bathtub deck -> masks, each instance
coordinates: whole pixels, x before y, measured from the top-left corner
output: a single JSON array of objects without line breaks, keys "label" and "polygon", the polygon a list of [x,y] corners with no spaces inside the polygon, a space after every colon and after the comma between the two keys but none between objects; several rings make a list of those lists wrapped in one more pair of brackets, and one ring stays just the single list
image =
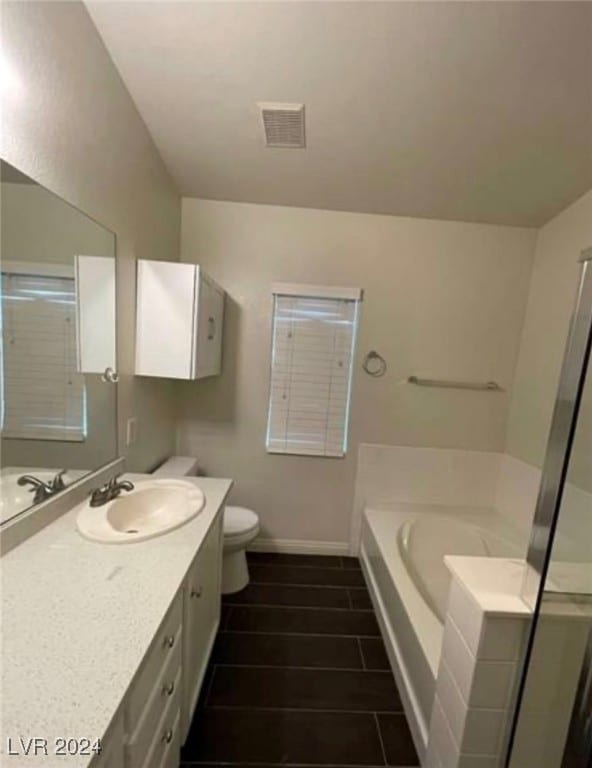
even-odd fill
[{"label": "bathtub deck", "polygon": [[234,766],[331,766],[417,766],[418,760],[360,567],[356,558],[254,553],[249,555],[252,582],[244,591],[223,599],[223,617],[203,693],[182,757],[181,765]]},{"label": "bathtub deck", "polygon": [[520,533],[492,508],[484,508],[395,502],[387,507],[365,509],[362,526],[361,557],[391,663],[397,681],[415,745],[422,760],[426,752],[429,726],[434,698],[443,637],[443,625],[421,594],[401,556],[398,540],[399,531],[408,521],[424,515],[443,514],[485,530],[496,557],[520,555],[524,546]]}]

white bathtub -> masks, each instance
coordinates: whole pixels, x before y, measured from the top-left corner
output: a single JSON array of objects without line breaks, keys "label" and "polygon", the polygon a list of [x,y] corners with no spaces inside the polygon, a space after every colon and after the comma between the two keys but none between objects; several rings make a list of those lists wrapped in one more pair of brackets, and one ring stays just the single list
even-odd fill
[{"label": "white bathtub", "polygon": [[440,656],[449,578],[443,559],[446,554],[508,557],[524,557],[527,543],[523,534],[513,528],[493,509],[398,503],[384,508],[366,509],[363,516],[361,554],[362,564],[420,759],[424,756]]}]

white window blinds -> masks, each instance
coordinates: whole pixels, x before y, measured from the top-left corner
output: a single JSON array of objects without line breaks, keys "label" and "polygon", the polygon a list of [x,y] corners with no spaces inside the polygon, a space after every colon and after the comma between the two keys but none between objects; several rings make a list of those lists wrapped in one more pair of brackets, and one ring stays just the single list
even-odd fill
[{"label": "white window blinds", "polygon": [[346,454],[348,418],[353,357],[360,290],[340,289],[329,288],[298,286],[291,287],[285,284],[274,290],[273,331],[270,394],[267,437],[266,443],[268,452],[336,457],[342,457]]},{"label": "white window blinds", "polygon": [[85,390],[84,377],[76,371],[76,301],[74,280],[63,277],[2,273],[2,431],[4,437],[32,439],[83,441],[85,437]]}]

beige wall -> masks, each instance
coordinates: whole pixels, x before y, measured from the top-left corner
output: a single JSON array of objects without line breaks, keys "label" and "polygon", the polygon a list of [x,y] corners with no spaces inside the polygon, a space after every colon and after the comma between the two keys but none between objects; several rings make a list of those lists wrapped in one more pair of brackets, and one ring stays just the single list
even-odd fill
[{"label": "beige wall", "polygon": [[[183,199],[182,260],[200,263],[228,292],[222,378],[179,384],[177,451],[198,456],[206,473],[235,478],[234,501],[252,506],[260,513],[266,538],[347,541],[353,498],[353,483],[358,442],[501,450],[504,440],[509,394],[423,389],[404,383],[410,373],[481,381],[495,378],[508,390],[512,384],[536,234],[535,230],[313,210]],[[361,286],[365,289],[355,366],[349,452],[345,460],[266,455],[264,447],[267,408],[271,319],[271,283],[275,280]],[[388,360],[388,376],[375,380],[360,372],[361,358],[374,347]]]},{"label": "beige wall", "polygon": [[[506,449],[511,455],[538,466],[542,466],[571,315],[574,307],[581,266],[578,262],[582,250],[592,246],[592,190],[545,225],[538,232],[532,276],[508,423]],[[590,475],[590,448],[592,441],[581,439],[578,444],[583,448],[575,454],[570,480],[592,491]],[[592,387],[587,386],[587,402],[579,428],[580,434],[592,435],[592,405],[589,401]]]},{"label": "beige wall", "polygon": [[138,416],[139,438],[129,450],[129,468],[143,470],[171,452],[175,443],[172,382],[133,378],[135,258],[177,259],[178,255],[180,218],[179,198],[171,180],[140,117],[83,5],[78,2],[4,2],[2,10],[3,55],[10,78],[6,81],[2,115],[2,158],[112,230],[117,235],[119,301],[118,312],[119,368],[122,376],[118,389],[120,447],[124,448],[126,418],[132,415]]},{"label": "beige wall", "polygon": [[115,238],[113,233],[101,226],[72,206],[67,204],[59,197],[48,192],[45,188],[35,184],[1,183],[1,261],[17,261],[66,264],[74,268],[74,258],[76,254],[88,254],[113,258],[115,254]]}]

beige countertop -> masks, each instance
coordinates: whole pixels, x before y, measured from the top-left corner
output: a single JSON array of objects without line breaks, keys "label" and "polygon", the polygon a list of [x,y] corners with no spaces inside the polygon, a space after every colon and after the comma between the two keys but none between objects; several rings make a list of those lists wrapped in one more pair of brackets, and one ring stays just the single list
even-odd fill
[{"label": "beige countertop", "polygon": [[[0,704],[0,765],[10,768],[63,765],[84,768],[91,763],[92,756],[57,757],[52,754],[56,738],[94,739],[103,737],[125,696],[129,686],[216,515],[224,503],[232,485],[231,479],[189,478],[203,490],[207,504],[196,518],[166,535],[133,544],[109,545],[85,540],[76,529],[77,506],[0,559],[1,586],[2,698]],[[49,756],[23,755],[19,739],[41,738],[47,741]],[[7,755],[9,737],[21,755]],[[147,475],[126,475],[130,479],[150,479]]]}]

